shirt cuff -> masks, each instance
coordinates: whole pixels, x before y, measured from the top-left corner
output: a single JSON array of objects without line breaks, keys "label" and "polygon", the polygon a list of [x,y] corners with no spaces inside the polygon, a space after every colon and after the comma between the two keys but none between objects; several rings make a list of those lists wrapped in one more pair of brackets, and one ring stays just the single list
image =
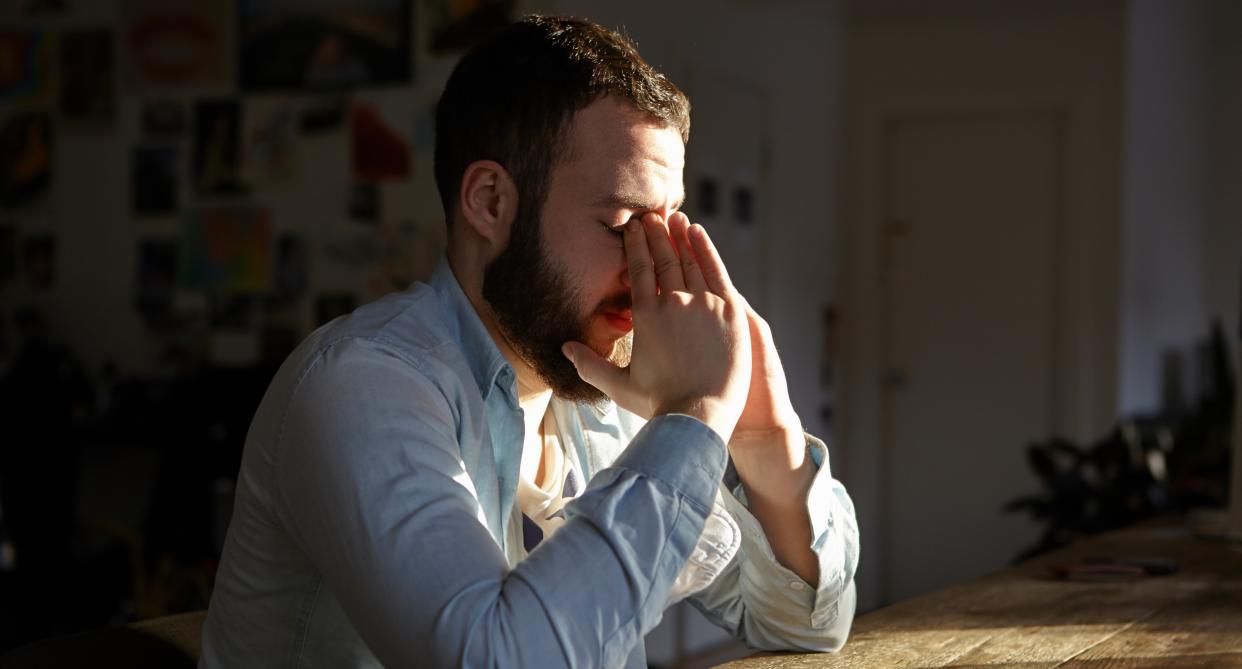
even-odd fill
[{"label": "shirt cuff", "polygon": [[682,414],[666,414],[654,418],[647,422],[612,466],[624,468],[664,482],[680,492],[702,509],[706,515],[711,508],[727,463],[727,447],[715,430],[696,418]]},{"label": "shirt cuff", "polygon": [[761,526],[750,510],[743,487],[740,483],[724,498],[725,506],[735,518],[742,531],[744,553],[759,579],[785,592],[788,599],[793,600],[807,611],[811,628],[824,629],[836,623],[838,616],[838,602],[853,576],[847,566],[850,560],[847,534],[856,535],[854,528],[836,528],[839,519],[852,524],[852,510],[847,514],[837,493],[841,485],[831,476],[827,448],[823,441],[805,433],[808,452],[817,469],[806,496],[806,507],[811,524],[812,538],[811,548],[816,554],[819,566],[819,584],[809,584],[796,574],[778,562]]}]

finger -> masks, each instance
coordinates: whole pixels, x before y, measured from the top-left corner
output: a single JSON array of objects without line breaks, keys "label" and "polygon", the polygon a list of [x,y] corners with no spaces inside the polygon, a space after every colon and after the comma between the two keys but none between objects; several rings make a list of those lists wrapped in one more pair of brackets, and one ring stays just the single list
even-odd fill
[{"label": "finger", "polygon": [[587,346],[579,342],[571,341],[562,345],[562,353],[573,363],[581,379],[585,381],[611,397],[617,397],[624,388],[628,377],[628,371],[615,365],[597,354]]},{"label": "finger", "polygon": [[646,232],[640,222],[632,221],[626,225],[623,240],[631,289],[633,307],[638,310],[644,309],[654,301],[657,293],[657,285],[652,261],[646,240]]},{"label": "finger", "polygon": [[723,296],[735,291],[723,262],[703,226],[695,223],[690,227],[689,238],[708,288],[714,293]]},{"label": "finger", "polygon": [[680,262],[670,240],[669,229],[664,219],[654,213],[649,213],[642,218],[648,246],[654,267],[656,279],[660,292],[665,294],[671,291],[682,291],[686,288]]},{"label": "finger", "polygon": [[700,293],[708,292],[708,288],[688,236],[690,225],[688,218],[684,213],[676,212],[669,219],[670,233],[676,245],[680,261],[686,289],[691,292]]}]

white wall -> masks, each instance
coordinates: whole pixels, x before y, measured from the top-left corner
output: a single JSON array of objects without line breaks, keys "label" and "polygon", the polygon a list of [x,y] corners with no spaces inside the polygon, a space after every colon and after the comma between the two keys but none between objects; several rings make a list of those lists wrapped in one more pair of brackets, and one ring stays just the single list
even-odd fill
[{"label": "white wall", "polygon": [[1206,43],[1205,3],[1134,0],[1129,5],[1127,32],[1121,252],[1121,309],[1119,328],[1118,410],[1121,415],[1159,410],[1161,403],[1161,355],[1172,349],[1185,356],[1185,369],[1190,369],[1192,345],[1206,333],[1208,314],[1205,180],[1210,139],[1206,132]]},{"label": "white wall", "polygon": [[1239,334],[1239,304],[1242,300],[1242,133],[1242,15],[1242,4],[1228,0],[1192,0],[1185,2],[1132,0],[1129,7],[1123,225],[1118,412],[1122,415],[1161,409],[1160,355],[1171,350],[1182,357],[1181,398],[1193,404],[1198,383],[1193,346],[1207,336],[1212,320],[1220,320],[1235,352]]},{"label": "white wall", "polygon": [[1208,31],[1206,99],[1207,111],[1207,133],[1211,139],[1207,147],[1206,202],[1206,228],[1204,238],[1206,253],[1207,309],[1213,317],[1221,319],[1236,355],[1242,355],[1237,344],[1241,338],[1242,304],[1242,38],[1242,4],[1233,0],[1210,0],[1206,15]]}]

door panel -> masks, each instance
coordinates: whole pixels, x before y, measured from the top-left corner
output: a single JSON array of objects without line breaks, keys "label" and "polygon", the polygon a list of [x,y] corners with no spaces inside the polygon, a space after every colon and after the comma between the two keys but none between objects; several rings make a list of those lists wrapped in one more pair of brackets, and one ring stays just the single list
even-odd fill
[{"label": "door panel", "polygon": [[1022,448],[1031,441],[1048,437],[1054,427],[1055,303],[1061,172],[1059,120],[1054,112],[1016,111],[907,118],[887,124],[881,262],[883,351],[882,420],[888,490],[886,599],[899,599],[1001,567],[1037,536],[1032,525],[999,511],[1004,502],[1039,485],[1026,469]]}]

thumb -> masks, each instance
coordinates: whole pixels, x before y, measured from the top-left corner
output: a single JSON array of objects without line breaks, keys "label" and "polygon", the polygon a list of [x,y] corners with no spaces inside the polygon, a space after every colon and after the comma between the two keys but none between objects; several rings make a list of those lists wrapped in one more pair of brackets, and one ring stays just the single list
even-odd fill
[{"label": "thumb", "polygon": [[599,355],[587,346],[579,342],[569,341],[562,346],[562,352],[574,365],[581,379],[585,381],[611,397],[616,397],[613,391],[619,391],[624,385],[627,370],[618,367]]}]

